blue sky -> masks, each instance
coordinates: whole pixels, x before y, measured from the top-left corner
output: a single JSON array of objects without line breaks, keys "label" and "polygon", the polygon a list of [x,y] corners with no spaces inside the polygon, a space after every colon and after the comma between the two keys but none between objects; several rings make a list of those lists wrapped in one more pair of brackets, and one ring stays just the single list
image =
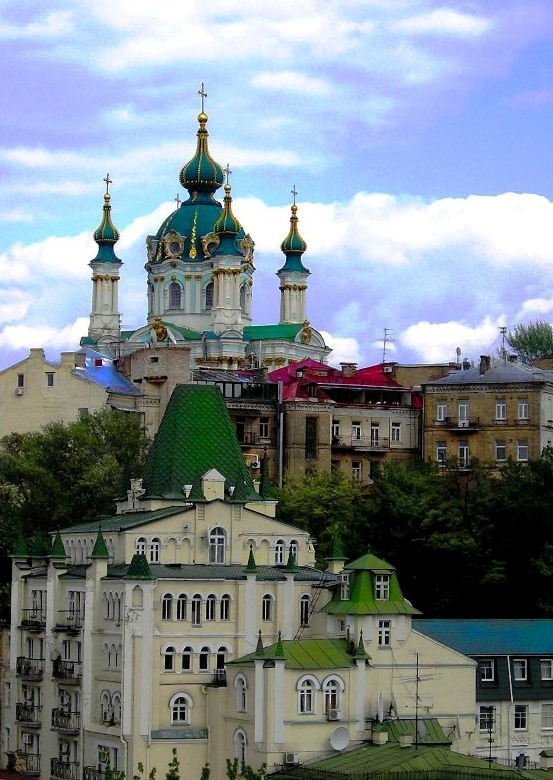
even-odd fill
[{"label": "blue sky", "polygon": [[368,365],[381,359],[384,327],[394,332],[388,356],[404,363],[455,359],[456,346],[471,359],[499,348],[499,327],[553,316],[553,4],[548,0],[311,0],[268,3],[257,0],[165,0],[157,4],[147,0],[0,0],[0,74],[3,98],[0,125],[0,369],[26,356],[30,347],[45,346],[49,358],[74,347],[87,331],[91,297],[89,260],[96,254],[92,234],[100,220],[105,173],[111,173],[113,218],[122,235],[116,251],[124,261],[119,288],[123,328],[139,327],[146,320],[144,240],[174,207],[180,167],[194,154],[200,82],[206,83],[211,152],[222,165],[230,162],[235,214],[255,242],[254,318],[257,324],[279,321],[277,270],[283,262],[279,244],[287,233],[292,185],[298,189],[300,229],[309,247],[303,261],[311,269],[307,315],[334,348],[330,362],[351,359]]}]

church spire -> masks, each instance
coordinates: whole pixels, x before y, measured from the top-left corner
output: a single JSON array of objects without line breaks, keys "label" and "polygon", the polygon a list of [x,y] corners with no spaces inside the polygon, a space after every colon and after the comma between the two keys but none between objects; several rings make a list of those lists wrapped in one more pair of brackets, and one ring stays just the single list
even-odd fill
[{"label": "church spire", "polygon": [[281,244],[281,249],[285,255],[286,259],[284,264],[277,273],[280,280],[281,301],[280,312],[280,323],[303,323],[306,319],[306,303],[307,281],[310,271],[302,264],[302,256],[307,247],[306,243],[299,233],[296,198],[297,194],[295,184],[291,191],[293,202],[291,207],[290,228],[288,234]]},{"label": "church spire", "polygon": [[115,243],[119,240],[120,236],[119,232],[112,222],[111,215],[111,207],[109,189],[109,185],[113,183],[108,172],[103,180],[106,184],[106,190],[104,197],[103,213],[101,222],[94,232],[93,237],[99,248],[97,255],[90,263],[103,263],[108,262],[121,264],[120,259],[116,257],[114,250]]},{"label": "church spire", "polygon": [[204,100],[207,96],[202,82],[201,88],[198,92],[201,98],[201,110],[198,116],[199,128],[197,132],[197,145],[196,152],[192,159],[184,165],[180,172],[179,180],[183,187],[189,191],[192,197],[194,192],[204,192],[212,194],[223,184],[223,172],[221,166],[211,157],[208,146],[208,138],[209,134],[206,128],[208,117],[204,110]]}]

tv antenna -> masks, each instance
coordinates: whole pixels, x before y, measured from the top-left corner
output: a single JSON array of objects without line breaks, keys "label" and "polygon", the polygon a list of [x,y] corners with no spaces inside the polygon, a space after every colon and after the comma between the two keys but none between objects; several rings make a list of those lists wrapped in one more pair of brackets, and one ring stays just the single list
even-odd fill
[{"label": "tv antenna", "polygon": [[384,364],[386,361],[386,357],[387,347],[389,343],[393,343],[395,340],[393,337],[393,330],[388,328],[384,328],[383,349],[382,363]]},{"label": "tv antenna", "polygon": [[506,326],[501,326],[499,329],[502,339],[501,354],[505,362],[506,362],[506,351],[505,346],[507,330]]}]

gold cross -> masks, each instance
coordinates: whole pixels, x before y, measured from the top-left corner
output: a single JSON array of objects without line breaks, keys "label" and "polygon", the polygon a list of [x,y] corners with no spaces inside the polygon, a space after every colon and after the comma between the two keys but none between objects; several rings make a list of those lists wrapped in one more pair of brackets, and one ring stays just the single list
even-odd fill
[{"label": "gold cross", "polygon": [[109,194],[109,185],[113,183],[109,176],[109,173],[107,173],[105,178],[103,180],[106,184],[106,194]]},{"label": "gold cross", "polygon": [[230,169],[229,163],[227,163],[227,165],[225,169],[223,169],[223,173],[225,174],[226,182],[226,184],[229,184],[229,178],[232,173],[232,172]]},{"label": "gold cross", "polygon": [[293,185],[293,187],[291,191],[291,193],[293,196],[293,205],[296,205],[296,197],[298,193],[297,192],[295,185]]},{"label": "gold cross", "polygon": [[204,113],[204,100],[207,96],[207,94],[205,91],[204,87],[204,83],[202,81],[200,90],[198,92],[201,98],[201,113]]}]

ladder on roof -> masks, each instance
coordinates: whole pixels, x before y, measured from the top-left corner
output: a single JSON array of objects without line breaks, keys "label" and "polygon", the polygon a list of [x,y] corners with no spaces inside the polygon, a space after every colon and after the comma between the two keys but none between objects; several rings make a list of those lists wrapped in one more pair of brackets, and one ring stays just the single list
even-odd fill
[{"label": "ladder on roof", "polygon": [[326,576],[326,572],[322,571],[320,579],[317,582],[313,587],[315,592],[311,600],[307,617],[307,621],[305,623],[301,623],[294,637],[295,640],[301,639],[301,637],[305,629],[309,627],[310,619],[315,609],[323,589]]}]

